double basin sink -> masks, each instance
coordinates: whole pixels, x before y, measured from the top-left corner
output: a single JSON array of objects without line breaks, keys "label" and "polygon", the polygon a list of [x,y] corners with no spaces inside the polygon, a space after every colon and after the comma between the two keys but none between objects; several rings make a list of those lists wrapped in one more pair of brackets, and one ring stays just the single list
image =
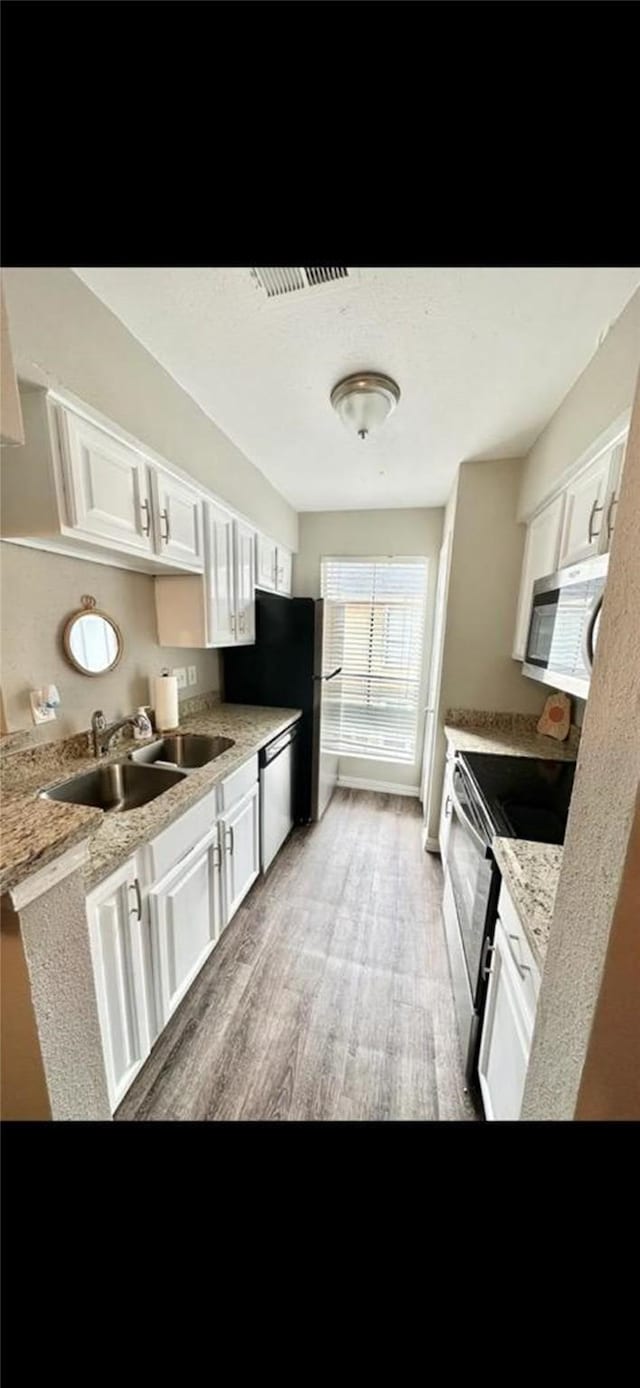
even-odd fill
[{"label": "double basin sink", "polygon": [[208,764],[234,745],[234,740],[225,737],[200,734],[178,734],[155,741],[129,753],[126,760],[101,765],[40,793],[41,798],[120,812],[138,808],[152,801],[186,776],[190,771]]}]

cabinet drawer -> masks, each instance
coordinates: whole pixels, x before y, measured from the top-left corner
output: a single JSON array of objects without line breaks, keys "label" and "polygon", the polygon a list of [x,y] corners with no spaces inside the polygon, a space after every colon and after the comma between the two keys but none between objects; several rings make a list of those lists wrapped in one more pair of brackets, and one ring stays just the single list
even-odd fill
[{"label": "cabinet drawer", "polygon": [[525,931],[512,900],[503,882],[500,892],[498,906],[498,916],[505,934],[508,948],[509,963],[512,967],[512,974],[524,1009],[532,1026],[535,1015],[540,985],[540,973],[539,968],[527,939]]},{"label": "cabinet drawer", "polygon": [[216,817],[216,798],[214,789],[188,810],[147,845],[149,876],[150,881],[156,881],[161,877],[202,839],[213,827]]},{"label": "cabinet drawer", "polygon": [[224,780],[218,787],[218,806],[221,813],[231,809],[244,795],[248,793],[258,779],[258,758],[255,754],[246,763]]}]

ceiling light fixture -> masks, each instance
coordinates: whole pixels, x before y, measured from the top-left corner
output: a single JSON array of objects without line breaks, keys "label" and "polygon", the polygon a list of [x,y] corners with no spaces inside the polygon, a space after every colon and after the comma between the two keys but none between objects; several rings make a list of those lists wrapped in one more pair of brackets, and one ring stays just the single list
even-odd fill
[{"label": "ceiling light fixture", "polygon": [[372,431],[382,425],[393,410],[400,397],[400,390],[397,384],[388,376],[376,373],[365,372],[347,377],[336,384],[331,394],[331,404],[339,415],[346,427],[353,429],[361,439],[366,439]]}]

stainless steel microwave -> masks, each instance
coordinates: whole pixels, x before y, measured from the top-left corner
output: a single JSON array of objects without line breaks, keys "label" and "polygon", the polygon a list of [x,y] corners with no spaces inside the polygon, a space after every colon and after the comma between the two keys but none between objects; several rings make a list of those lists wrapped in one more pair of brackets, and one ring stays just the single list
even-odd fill
[{"label": "stainless steel microwave", "polygon": [[605,554],[565,568],[536,581],[534,585],[523,672],[527,676],[582,698],[587,698],[608,566],[609,555]]}]

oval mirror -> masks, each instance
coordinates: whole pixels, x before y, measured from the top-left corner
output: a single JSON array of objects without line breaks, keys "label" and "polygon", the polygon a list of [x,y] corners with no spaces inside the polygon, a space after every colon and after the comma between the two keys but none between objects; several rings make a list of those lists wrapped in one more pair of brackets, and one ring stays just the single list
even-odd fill
[{"label": "oval mirror", "polygon": [[123,640],[119,627],[107,614],[96,608],[94,599],[86,595],[82,598],[83,608],[73,613],[67,622],[63,635],[65,654],[76,670],[91,677],[108,672],[118,664],[123,650]]}]

